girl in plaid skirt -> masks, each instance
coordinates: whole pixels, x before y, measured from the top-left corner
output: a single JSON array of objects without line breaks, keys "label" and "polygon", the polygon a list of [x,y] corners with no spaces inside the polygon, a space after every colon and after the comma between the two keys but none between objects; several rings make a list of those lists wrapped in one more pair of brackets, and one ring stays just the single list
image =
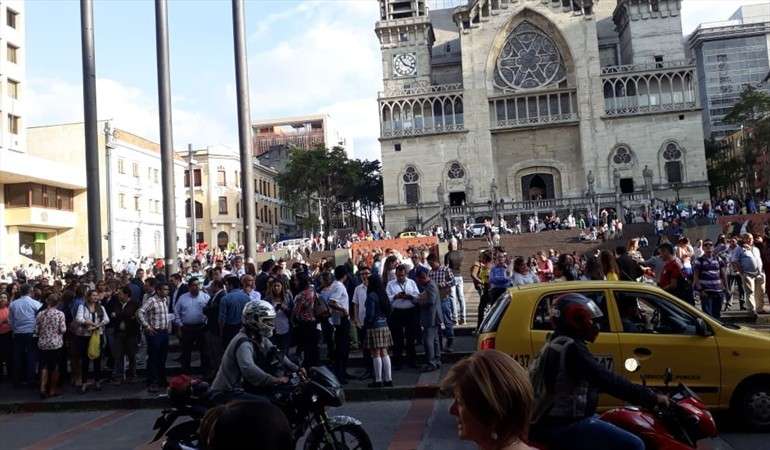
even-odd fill
[{"label": "girl in plaid skirt", "polygon": [[391,362],[388,349],[394,343],[387,323],[387,319],[390,313],[390,303],[385,291],[381,278],[373,274],[370,278],[367,291],[365,325],[367,332],[367,347],[370,351],[373,363],[373,372],[375,380],[369,387],[392,387]]}]

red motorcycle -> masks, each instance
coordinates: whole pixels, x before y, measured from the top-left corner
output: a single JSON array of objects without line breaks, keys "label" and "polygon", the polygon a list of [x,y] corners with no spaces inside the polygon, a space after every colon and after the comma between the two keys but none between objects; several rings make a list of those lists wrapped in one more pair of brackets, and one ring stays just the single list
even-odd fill
[{"label": "red motorcycle", "polygon": [[[630,406],[612,409],[602,414],[600,419],[625,430],[639,437],[644,441],[646,450],[691,450],[696,449],[703,450],[711,448],[705,440],[699,444],[702,440],[717,437],[718,433],[716,424],[710,412],[694,392],[681,382],[671,395],[670,407],[664,408],[657,408],[653,410],[642,409],[638,407]],[[630,372],[636,372],[641,367],[636,359],[630,359],[625,362],[625,368]],[[667,389],[673,377],[671,370],[667,368],[664,380]],[[643,384],[646,384],[644,376],[642,376]]]}]

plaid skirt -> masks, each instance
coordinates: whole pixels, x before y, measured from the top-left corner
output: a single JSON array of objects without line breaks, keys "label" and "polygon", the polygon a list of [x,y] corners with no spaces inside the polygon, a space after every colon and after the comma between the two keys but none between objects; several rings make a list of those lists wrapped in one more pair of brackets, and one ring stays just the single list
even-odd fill
[{"label": "plaid skirt", "polygon": [[390,330],[388,327],[378,327],[380,328],[367,329],[367,341],[366,348],[371,349],[387,348],[392,346],[393,342]]}]

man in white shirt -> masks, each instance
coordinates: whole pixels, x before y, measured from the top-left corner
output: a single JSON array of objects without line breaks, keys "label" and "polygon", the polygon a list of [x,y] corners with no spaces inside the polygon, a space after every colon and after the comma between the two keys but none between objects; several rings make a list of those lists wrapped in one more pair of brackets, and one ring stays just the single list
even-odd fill
[{"label": "man in white shirt", "polygon": [[740,274],[747,301],[754,309],[755,313],[770,313],[770,305],[765,305],[765,287],[766,283],[763,264],[759,249],[754,245],[753,236],[749,233],[741,235],[741,245],[733,255],[732,261]]},{"label": "man in white shirt", "polygon": [[415,343],[419,332],[419,311],[416,306],[419,290],[415,282],[407,277],[407,267],[401,264],[396,270],[396,278],[387,284],[386,290],[392,309],[389,324],[394,342],[393,353],[394,367],[397,371],[402,365],[405,350],[406,353],[406,363],[411,367],[416,367]]}]

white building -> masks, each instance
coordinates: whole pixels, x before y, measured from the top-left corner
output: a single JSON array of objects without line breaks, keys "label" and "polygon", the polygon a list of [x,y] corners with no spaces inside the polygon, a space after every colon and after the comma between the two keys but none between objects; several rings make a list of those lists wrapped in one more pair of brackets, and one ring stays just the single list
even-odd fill
[{"label": "white building", "polygon": [[[160,146],[156,143],[126,131],[112,127],[112,122],[106,122],[104,130],[106,137],[106,151],[105,170],[108,200],[105,206],[109,221],[109,254],[112,260],[143,256],[164,257],[163,218],[163,203],[161,177]],[[174,156],[174,184],[177,236],[177,245],[181,248],[184,244],[186,225],[184,219],[184,208],[185,192],[182,181],[184,177],[185,163],[181,158]]]},{"label": "white building", "polygon": [[498,214],[526,214],[584,208],[594,200],[616,207],[640,206],[651,195],[660,198],[708,199],[708,186],[695,66],[685,57],[680,12],[680,0],[469,0],[454,8],[428,10],[424,0],[380,0],[381,16],[374,29],[381,43],[384,91],[379,94],[385,209],[391,233],[409,227],[428,227],[447,215],[456,220],[483,218]]}]

